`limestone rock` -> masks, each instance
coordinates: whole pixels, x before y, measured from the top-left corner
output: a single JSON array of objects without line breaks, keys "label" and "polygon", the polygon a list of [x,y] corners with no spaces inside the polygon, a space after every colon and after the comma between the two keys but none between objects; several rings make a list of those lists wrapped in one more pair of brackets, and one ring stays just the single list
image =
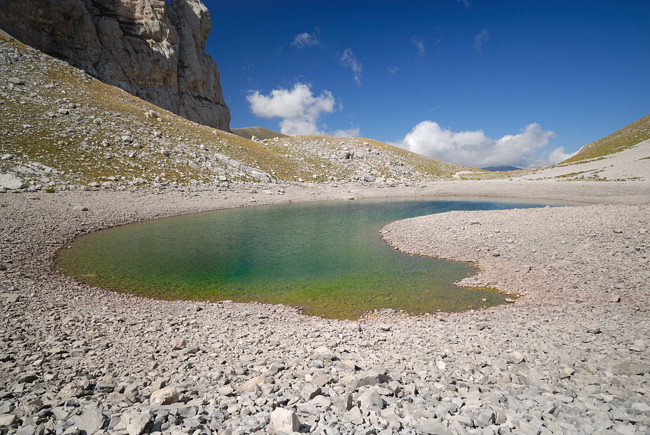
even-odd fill
[{"label": "limestone rock", "polygon": [[289,433],[296,432],[300,426],[299,420],[295,412],[284,408],[277,408],[271,413],[270,422],[270,433],[279,433],[277,432]]},{"label": "limestone rock", "polygon": [[180,337],[176,337],[172,339],[171,344],[173,350],[180,350],[186,347],[186,340]]},{"label": "limestone rock", "polygon": [[357,407],[353,407],[352,409],[344,414],[344,418],[351,423],[355,425],[360,425],[364,423],[364,419],[359,408]]},{"label": "limestone rock", "polygon": [[4,189],[13,190],[20,189],[25,187],[24,183],[19,178],[12,174],[0,174],[0,189]]},{"label": "limestone rock", "polygon": [[132,410],[122,414],[121,419],[121,423],[125,428],[129,435],[140,435],[144,431],[146,426],[149,422],[151,418],[151,414],[150,411],[140,412],[136,410]]},{"label": "limestone rock", "polygon": [[359,395],[358,402],[360,408],[364,410],[379,409],[379,410],[383,408],[383,400],[377,392],[376,389],[368,389]]},{"label": "limestone rock", "polygon": [[417,422],[417,426],[418,433],[425,434],[434,434],[438,435],[447,434],[453,433],[441,423],[431,418],[425,418]]},{"label": "limestone rock", "polygon": [[171,387],[167,387],[153,392],[150,398],[150,403],[153,405],[168,405],[176,402],[179,400],[179,396],[178,392],[175,388]]},{"label": "limestone rock", "polygon": [[2,414],[4,415],[0,415],[0,426],[9,426],[13,424],[16,420],[16,415],[14,414]]},{"label": "limestone rock", "polygon": [[321,388],[311,384],[306,384],[303,388],[301,392],[301,397],[306,401],[308,401],[321,394],[322,394],[322,392]]},{"label": "limestone rock", "polygon": [[204,52],[211,25],[210,12],[200,0],[37,0],[26,3],[9,0],[0,0],[0,27],[19,40],[82,69],[103,81],[193,121],[229,131],[230,113],[224,100],[220,83],[220,75],[214,60]]},{"label": "limestone rock", "polygon": [[353,399],[352,395],[348,393],[345,393],[336,397],[333,401],[334,406],[340,410],[349,411],[354,406]]},{"label": "limestone rock", "polygon": [[102,428],[104,417],[101,410],[96,406],[90,406],[84,410],[82,414],[75,420],[75,425],[79,430],[88,434],[96,433],[100,429]]},{"label": "limestone rock", "polygon": [[253,392],[259,387],[265,383],[264,377],[263,376],[259,376],[250,379],[242,384],[241,389],[242,392]]},{"label": "limestone rock", "polygon": [[633,359],[626,359],[614,364],[614,367],[619,373],[631,376],[638,375],[640,376],[650,372],[650,365]]}]

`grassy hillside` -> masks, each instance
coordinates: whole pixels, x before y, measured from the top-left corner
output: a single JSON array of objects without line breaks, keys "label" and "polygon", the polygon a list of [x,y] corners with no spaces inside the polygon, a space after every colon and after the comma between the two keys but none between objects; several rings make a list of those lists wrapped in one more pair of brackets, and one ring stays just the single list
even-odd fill
[{"label": "grassy hillside", "polygon": [[261,140],[268,139],[272,139],[278,137],[288,137],[284,134],[259,126],[254,127],[238,128],[231,128],[231,132],[239,136],[247,139],[251,139],[254,137]]},{"label": "grassy hillside", "polygon": [[264,140],[253,141],[237,135],[196,124],[90,77],[86,73],[23,45],[5,36],[0,36],[0,132],[0,174],[13,174],[33,188],[80,186],[119,188],[136,185],[171,185],[228,183],[234,181],[380,181],[397,182],[451,178],[453,174],[466,168],[437,161],[377,141],[320,137],[279,137],[274,132],[268,139],[258,128],[256,136]]},{"label": "grassy hillside", "polygon": [[620,160],[614,166],[626,166],[615,168],[611,162],[603,162],[606,157],[626,158],[616,154],[629,149],[650,138],[650,115],[646,116],[608,136],[593,142],[583,147],[572,157],[555,165],[539,168],[500,172],[488,172],[464,174],[462,179],[498,179],[524,177],[532,179],[556,179],[566,181],[578,180],[576,181],[633,180],[644,179],[648,171],[645,166],[648,156],[635,160],[628,157],[624,160]]},{"label": "grassy hillside", "polygon": [[645,140],[650,139],[650,114],[603,138],[582,147],[577,154],[566,160],[559,164],[574,163],[592,159],[596,159],[625,150]]}]

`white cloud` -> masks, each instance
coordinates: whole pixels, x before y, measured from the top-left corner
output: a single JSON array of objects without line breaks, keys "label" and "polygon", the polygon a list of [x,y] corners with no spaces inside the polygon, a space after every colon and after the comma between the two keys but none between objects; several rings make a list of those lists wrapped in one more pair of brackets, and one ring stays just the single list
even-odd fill
[{"label": "white cloud", "polygon": [[259,117],[268,118],[281,118],[280,125],[281,133],[289,135],[317,135],[350,136],[358,136],[359,129],[341,130],[330,133],[323,131],[319,125],[319,119],[323,113],[332,113],[338,108],[334,97],[330,91],[323,91],[320,96],[314,97],[309,84],[296,83],[292,89],[273,89],[269,95],[264,95],[257,91],[251,92],[247,97],[252,112]]},{"label": "white cloud", "polygon": [[481,53],[483,52],[483,46],[486,41],[490,38],[490,32],[487,28],[483,28],[480,33],[475,36],[473,44],[474,49]]},{"label": "white cloud", "polygon": [[395,75],[399,72],[400,68],[397,66],[391,66],[393,67],[388,67],[388,71],[390,74]]},{"label": "white cloud", "polygon": [[293,41],[292,41],[291,45],[299,48],[303,48],[320,45],[319,35],[320,37],[320,31],[317,27],[312,33],[305,32],[299,34],[295,36]]},{"label": "white cloud", "polygon": [[340,59],[340,64],[345,67],[349,68],[353,71],[354,75],[354,79],[358,86],[362,85],[361,84],[361,78],[363,67],[361,63],[357,59],[353,51],[349,48],[342,53]]},{"label": "white cloud", "polygon": [[425,54],[426,48],[424,41],[422,38],[418,38],[417,36],[413,36],[412,39],[412,43],[415,45],[417,52],[418,57],[422,57]]},{"label": "white cloud", "polygon": [[327,135],[330,135],[336,137],[352,138],[356,138],[360,137],[360,129],[358,128],[350,128],[352,129],[342,130],[337,130]]},{"label": "white cloud", "polygon": [[554,164],[559,163],[571,157],[577,153],[577,151],[573,153],[566,153],[563,147],[558,147],[550,152],[547,159],[549,164]]},{"label": "white cloud", "polygon": [[469,2],[467,1],[469,0],[458,0],[459,2],[464,4],[466,8],[469,8],[470,6]]},{"label": "white cloud", "polygon": [[482,130],[457,132],[442,128],[434,121],[423,121],[416,125],[397,145],[408,150],[444,161],[477,167],[500,166],[514,166],[526,168],[542,166],[559,162],[568,157],[562,148],[557,148],[549,152],[542,150],[549,144],[549,139],[556,135],[551,131],[544,131],[539,124],[534,123],[526,126],[521,133],[514,135],[506,135],[499,139],[492,139],[486,136]]}]

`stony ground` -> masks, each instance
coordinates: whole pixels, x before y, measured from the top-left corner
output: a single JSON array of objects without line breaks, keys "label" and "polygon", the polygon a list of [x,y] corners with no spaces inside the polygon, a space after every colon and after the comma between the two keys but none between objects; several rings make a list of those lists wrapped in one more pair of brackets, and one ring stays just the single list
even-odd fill
[{"label": "stony ground", "polygon": [[565,180],[591,180],[600,181],[607,180],[614,181],[644,179],[650,178],[650,140],[645,140],[633,147],[617,153],[594,159],[584,161],[580,163],[560,164],[552,167],[533,170],[524,177],[533,180],[555,178]]},{"label": "stony ground", "polygon": [[[650,431],[649,274],[649,187],[647,183],[457,182],[379,188],[350,184],[232,185],[221,190],[176,189],[116,192],[0,193],[0,432],[25,434],[253,433],[281,432],[346,433],[501,433],[646,433]],[[52,271],[54,255],[72,237],[99,228],[146,219],[225,207],[305,200],[397,196],[504,195],[589,201],[597,204],[572,207],[493,212],[456,212],[394,223],[384,229],[384,237],[401,250],[478,262],[483,273],[465,281],[472,285],[488,284],[524,295],[509,305],[473,312],[408,317],[388,310],[357,321],[336,321],[302,316],[290,307],[257,304],[166,302],[144,299],[78,284]]]}]

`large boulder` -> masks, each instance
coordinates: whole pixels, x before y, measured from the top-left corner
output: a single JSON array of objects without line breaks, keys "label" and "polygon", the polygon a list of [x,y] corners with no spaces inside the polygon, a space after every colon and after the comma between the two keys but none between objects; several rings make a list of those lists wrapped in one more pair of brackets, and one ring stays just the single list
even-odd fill
[{"label": "large boulder", "polygon": [[213,59],[204,52],[211,25],[210,12],[200,0],[68,0],[30,0],[26,1],[0,0],[0,27],[19,40],[49,54],[62,59],[107,83],[196,122],[229,131],[230,112],[223,98],[219,72]]},{"label": "large boulder", "polygon": [[12,174],[0,174],[0,189],[7,189],[11,190],[22,189],[26,186],[21,179]]}]

